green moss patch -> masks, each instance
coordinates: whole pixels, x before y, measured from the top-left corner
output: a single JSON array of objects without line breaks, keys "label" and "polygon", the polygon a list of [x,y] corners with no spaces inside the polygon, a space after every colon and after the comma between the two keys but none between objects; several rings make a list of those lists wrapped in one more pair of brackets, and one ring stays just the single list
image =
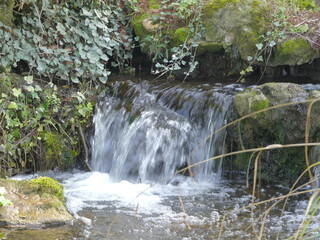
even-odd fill
[{"label": "green moss patch", "polygon": [[222,52],[224,48],[223,46],[224,45],[220,43],[208,42],[201,42],[197,50],[197,54],[202,54],[207,52],[210,53],[218,53]]},{"label": "green moss patch", "polygon": [[234,4],[238,2],[240,0],[211,0],[205,5],[203,11],[205,15],[209,16],[213,13],[219,9],[223,8],[227,6],[227,4]]},{"label": "green moss patch", "polygon": [[269,107],[270,105],[270,100],[268,99],[263,99],[265,100],[258,101],[253,103],[252,109],[255,111],[258,111]]},{"label": "green moss patch", "polygon": [[311,58],[312,60],[312,55],[314,55],[314,50],[313,52],[310,45],[305,39],[299,38],[295,38],[297,39],[290,39],[286,41],[282,44],[276,49],[275,57],[275,61],[278,62],[287,62],[288,65],[294,65],[298,64],[299,65],[308,62]]},{"label": "green moss patch", "polygon": [[30,180],[30,184],[31,183],[34,190],[41,195],[42,194],[51,194],[55,196],[60,200],[63,202],[64,202],[63,190],[63,186],[57,181],[51,178],[47,177],[38,177],[40,178]]},{"label": "green moss patch", "polygon": [[179,28],[174,32],[173,37],[173,39],[172,40],[174,45],[179,45],[185,42],[187,38],[190,33],[190,30],[188,28],[184,27],[180,28]]},{"label": "green moss patch", "polygon": [[140,39],[142,39],[149,34],[144,28],[143,25],[143,20],[149,18],[148,14],[143,14],[135,16],[134,16],[132,20],[132,26],[136,35],[140,37]]}]

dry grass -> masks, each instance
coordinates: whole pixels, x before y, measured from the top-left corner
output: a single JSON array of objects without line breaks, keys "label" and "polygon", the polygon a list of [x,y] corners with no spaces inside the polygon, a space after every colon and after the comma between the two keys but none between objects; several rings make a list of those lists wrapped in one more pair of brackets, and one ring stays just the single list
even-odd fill
[{"label": "dry grass", "polygon": [[[316,166],[320,165],[320,161],[310,165],[310,162],[308,148],[312,146],[320,146],[320,142],[309,142],[309,135],[311,114],[313,105],[320,100],[317,97],[316,99],[312,99],[287,103],[271,107],[251,113],[227,124],[209,135],[200,145],[209,139],[214,135],[230,126],[239,123],[243,120],[273,109],[295,105],[303,103],[308,105],[305,130],[305,142],[292,144],[273,144],[263,147],[249,149],[245,149],[241,141],[241,146],[242,150],[223,154],[192,164],[187,167],[176,172],[176,174],[182,174],[188,171],[192,172],[191,168],[210,161],[214,161],[226,157],[246,153],[252,153],[249,163],[250,166],[254,154],[257,154],[254,161],[254,171],[252,191],[252,197],[251,204],[242,207],[240,210],[248,208],[251,209],[251,215],[254,216],[254,208],[260,205],[273,203],[265,211],[259,214],[260,216],[258,219],[252,218],[252,222],[247,231],[251,229],[257,240],[264,239],[265,221],[270,213],[270,211],[278,205],[283,204],[281,216],[282,216],[290,197],[301,195],[310,194],[308,206],[305,210],[305,216],[295,234],[289,239],[314,239],[320,236],[312,230],[311,231],[307,230],[312,218],[316,213],[320,206],[319,202],[320,200],[320,188],[315,188],[315,181],[319,179],[313,177],[312,171]],[[292,186],[290,190],[287,194],[278,197],[256,202],[258,192],[257,189],[259,174],[259,169],[262,153],[267,150],[294,148],[298,148],[296,147],[304,148],[305,153],[306,169],[301,174]],[[228,215],[235,212],[230,212],[224,215],[220,223],[220,230],[218,239],[222,238],[224,228],[224,224]],[[299,186],[296,186],[307,173],[309,177],[309,181]],[[314,186],[312,189],[302,190],[305,186],[310,185]],[[260,229],[256,227],[257,223],[260,223]],[[247,188],[249,185],[247,173]],[[183,204],[182,199],[179,198],[180,202]],[[277,239],[279,239],[279,232]],[[190,154],[193,155],[194,151]]]}]

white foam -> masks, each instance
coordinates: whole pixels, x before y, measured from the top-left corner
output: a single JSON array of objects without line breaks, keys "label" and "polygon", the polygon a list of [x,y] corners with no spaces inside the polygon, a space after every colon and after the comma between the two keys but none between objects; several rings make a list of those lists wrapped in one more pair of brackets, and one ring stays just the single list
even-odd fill
[{"label": "white foam", "polygon": [[104,207],[101,202],[114,202],[118,205],[130,208],[138,208],[148,212],[153,210],[157,210],[156,206],[158,206],[161,201],[160,197],[152,193],[152,188],[147,184],[134,184],[124,180],[120,182],[112,182],[108,173],[93,172],[91,173],[79,173],[68,179],[64,183],[65,188],[64,190],[67,201],[67,206],[71,212],[75,213],[86,207],[94,207],[99,206],[99,208]]}]

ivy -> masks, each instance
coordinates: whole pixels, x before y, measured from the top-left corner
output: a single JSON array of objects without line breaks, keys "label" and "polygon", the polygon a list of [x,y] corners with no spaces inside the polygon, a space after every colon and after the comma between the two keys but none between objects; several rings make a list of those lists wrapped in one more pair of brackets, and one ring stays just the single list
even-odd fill
[{"label": "ivy", "polygon": [[125,65],[132,57],[133,42],[131,32],[126,25],[126,16],[123,10],[115,3],[110,4],[106,1],[65,1],[60,4],[54,4],[50,1],[46,0],[40,3],[34,0],[29,0],[30,10],[22,13],[18,27],[13,29],[0,22],[0,64],[5,67],[16,66],[22,61],[28,64],[31,73],[52,79],[57,78],[65,80],[69,83],[78,83],[84,79],[105,83],[108,79],[110,72],[106,65],[110,65],[123,69]]},{"label": "ivy", "polygon": [[45,170],[57,167],[64,169],[73,166],[75,158],[80,152],[79,147],[79,135],[76,128],[81,124],[85,124],[93,114],[93,108],[94,104],[80,90],[74,94],[68,92],[63,88],[60,89],[52,83],[48,83],[40,85],[37,81],[34,81],[32,76],[28,76],[15,82],[12,78],[6,77],[0,81],[11,87],[6,92],[1,94],[0,99],[0,129],[2,134],[0,138],[0,173],[10,175],[10,169],[21,170],[28,168],[35,170]]},{"label": "ivy", "polygon": [[4,187],[0,187],[0,207],[5,206],[9,206],[13,204],[10,200],[6,199],[4,196],[5,191],[6,191]]}]

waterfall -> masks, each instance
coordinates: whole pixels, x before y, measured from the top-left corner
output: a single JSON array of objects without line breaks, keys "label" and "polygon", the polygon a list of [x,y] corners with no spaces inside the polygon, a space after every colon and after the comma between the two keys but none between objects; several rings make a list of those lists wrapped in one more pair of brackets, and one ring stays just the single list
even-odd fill
[{"label": "waterfall", "polygon": [[[109,173],[111,178],[115,181],[126,180],[137,182],[158,182],[167,183],[177,170],[187,166],[223,153],[224,152],[225,130],[215,135],[210,137],[211,133],[218,129],[226,123],[226,114],[233,96],[220,86],[210,86],[206,84],[194,85],[190,84],[176,85],[166,83],[152,83],[145,81],[137,83],[130,81],[115,82],[106,92],[106,96],[97,103],[95,116],[93,121],[95,132],[91,140],[92,150],[91,168],[96,171]],[[195,179],[201,181],[218,181],[221,173],[221,161],[209,161],[191,169]]]}]

